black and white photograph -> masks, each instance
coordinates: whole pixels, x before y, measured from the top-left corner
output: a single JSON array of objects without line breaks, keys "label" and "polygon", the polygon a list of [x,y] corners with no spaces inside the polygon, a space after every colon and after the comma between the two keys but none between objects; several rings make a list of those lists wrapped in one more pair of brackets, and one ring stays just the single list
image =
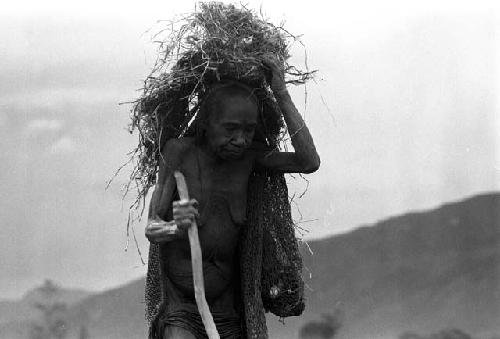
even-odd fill
[{"label": "black and white photograph", "polygon": [[293,1],[275,0],[102,1],[21,0],[1,2],[0,19],[0,339],[500,339],[500,3],[494,0],[375,0]]}]

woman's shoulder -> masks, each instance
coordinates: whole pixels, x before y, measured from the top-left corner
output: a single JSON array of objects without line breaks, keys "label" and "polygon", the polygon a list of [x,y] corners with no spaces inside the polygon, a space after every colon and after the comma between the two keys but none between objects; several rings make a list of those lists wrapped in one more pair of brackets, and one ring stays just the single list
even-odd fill
[{"label": "woman's shoulder", "polygon": [[182,162],[182,159],[194,149],[195,145],[193,138],[185,137],[180,138],[174,138],[167,140],[163,146],[161,153],[161,160],[170,166],[176,166]]},{"label": "woman's shoulder", "polygon": [[169,153],[182,153],[194,147],[195,145],[194,138],[190,137],[182,137],[180,138],[174,138],[167,140],[163,148],[164,152]]}]

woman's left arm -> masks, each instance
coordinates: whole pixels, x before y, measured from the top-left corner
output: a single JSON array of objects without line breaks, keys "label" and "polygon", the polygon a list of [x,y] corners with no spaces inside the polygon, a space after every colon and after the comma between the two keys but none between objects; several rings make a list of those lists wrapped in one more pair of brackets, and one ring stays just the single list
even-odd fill
[{"label": "woman's left arm", "polygon": [[268,58],[264,62],[267,67],[271,69],[272,75],[271,88],[283,115],[295,152],[272,152],[258,158],[258,163],[262,166],[275,170],[286,172],[301,173],[311,173],[316,171],[320,165],[320,159],[315,147],[313,139],[308,128],[294,104],[288,91],[286,85],[284,78],[284,72],[275,58]]}]

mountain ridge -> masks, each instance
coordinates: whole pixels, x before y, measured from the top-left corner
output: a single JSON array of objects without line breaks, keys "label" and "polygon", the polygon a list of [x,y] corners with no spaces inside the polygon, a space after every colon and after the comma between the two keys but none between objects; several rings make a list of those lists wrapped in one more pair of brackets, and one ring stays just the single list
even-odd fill
[{"label": "mountain ridge", "polygon": [[[444,204],[434,209],[410,212],[382,220],[369,226],[365,225],[353,231],[307,242],[315,255],[309,255],[306,247],[302,246],[305,269],[305,281],[308,285],[306,310],[303,316],[285,319],[285,326],[272,315],[267,316],[270,338],[296,338],[300,327],[325,313],[333,314],[341,319],[342,327],[337,339],[397,338],[401,332],[412,331],[425,334],[449,327],[459,328],[481,339],[500,333],[500,286],[500,193],[491,192]],[[90,338],[131,338],[146,337],[147,328],[144,318],[144,279],[141,278],[107,291],[87,296],[71,306],[68,312],[71,326],[75,327],[83,322],[88,327]],[[9,325],[11,334],[19,324],[0,322],[0,338],[17,339],[21,336],[5,336],[5,327]]]}]

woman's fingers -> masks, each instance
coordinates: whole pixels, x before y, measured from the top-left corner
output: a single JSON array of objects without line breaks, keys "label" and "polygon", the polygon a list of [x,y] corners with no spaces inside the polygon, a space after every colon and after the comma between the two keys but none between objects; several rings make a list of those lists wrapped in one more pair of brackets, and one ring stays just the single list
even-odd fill
[{"label": "woman's fingers", "polygon": [[278,92],[286,89],[285,76],[285,72],[283,63],[275,56],[271,54],[267,54],[262,57],[262,63],[264,67],[264,70],[266,74],[266,79],[271,87],[273,92],[278,91]]},{"label": "woman's fingers", "polygon": [[274,72],[281,73],[285,70],[283,70],[283,66],[282,64],[275,55],[271,54],[267,54],[262,57],[262,62],[263,64]]},{"label": "woman's fingers", "polygon": [[199,214],[197,210],[196,209],[188,208],[182,208],[184,209],[179,209],[175,210],[174,208],[174,212],[173,215],[175,220],[179,220],[181,219],[188,218],[194,220],[194,218],[200,217],[199,216]]},{"label": "woman's fingers", "polygon": [[178,228],[176,224],[172,224],[174,225],[170,225],[161,227],[152,227],[147,230],[147,234],[148,233],[151,235],[170,235],[175,234]]},{"label": "woman's fingers", "polygon": [[195,199],[191,199],[190,201],[191,205],[197,209],[198,209],[199,204],[197,200]]},{"label": "woman's fingers", "polygon": [[180,230],[185,231],[191,226],[194,219],[195,218],[183,218],[179,219],[176,219],[175,222]]},{"label": "woman's fingers", "polygon": [[173,216],[176,223],[181,229],[185,229],[189,227],[195,219],[199,217],[198,206],[198,202],[194,199],[187,201],[177,201],[173,202]]},{"label": "woman's fingers", "polygon": [[196,199],[192,199],[188,201],[181,201],[183,200],[173,202],[173,207],[176,208],[183,208],[192,207],[196,209],[198,208],[199,204],[197,200]]}]

